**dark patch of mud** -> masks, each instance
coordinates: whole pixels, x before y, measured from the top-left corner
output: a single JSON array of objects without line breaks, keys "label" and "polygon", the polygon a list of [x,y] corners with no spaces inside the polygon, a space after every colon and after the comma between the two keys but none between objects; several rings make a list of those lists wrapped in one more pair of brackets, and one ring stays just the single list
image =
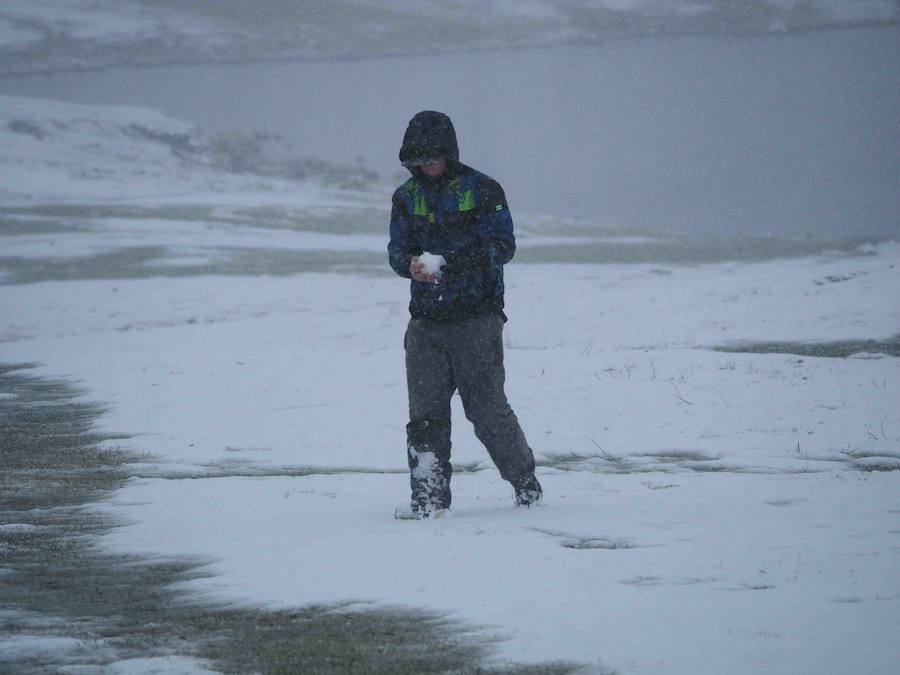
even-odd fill
[{"label": "dark patch of mud", "polygon": [[561,547],[577,550],[620,550],[637,548],[638,546],[627,539],[621,538],[612,538],[605,536],[589,536],[575,535],[560,531],[537,528],[528,528],[534,531],[556,539]]},{"label": "dark patch of mud", "polygon": [[[186,465],[180,467],[168,465],[164,468],[160,468],[151,463],[133,465],[128,472],[130,476],[136,478],[168,480],[199,480],[213,478],[295,478],[354,474],[377,475],[406,475],[409,471],[407,467],[381,468],[358,466],[339,467],[293,465],[281,466],[255,463],[244,459],[235,460],[208,464]],[[483,462],[453,464],[454,475],[479,473],[490,468]]]},{"label": "dark patch of mud", "polygon": [[900,452],[882,451],[869,451],[855,450],[841,453],[845,460],[843,460],[848,467],[861,472],[883,472],[900,471]]},{"label": "dark patch of mud", "polygon": [[0,671],[11,674],[60,672],[101,673],[112,663],[130,659],[178,656],[197,659],[197,665],[227,673],[411,673],[480,672],[570,673],[577,668],[571,664],[553,663],[532,667],[480,667],[497,638],[432,612],[402,609],[361,611],[358,605],[277,611],[204,602],[179,590],[186,581],[206,576],[205,561],[193,559],[150,560],[134,556],[111,555],[98,547],[99,536],[118,524],[89,506],[109,496],[131,476],[130,463],[142,459],[110,446],[111,437],[95,434],[93,424],[104,408],[82,400],[79,390],[64,382],[36,378],[24,364],[0,366],[0,563],[0,629],[5,645],[0,651]]},{"label": "dark patch of mud", "polygon": [[752,342],[714,347],[715,351],[730,353],[743,353],[764,354],[773,353],[826,358],[847,358],[854,355],[867,354],[875,355],[882,354],[893,356],[900,356],[900,334],[884,340],[851,340],[827,342],[780,342],[776,341],[766,342]]},{"label": "dark patch of mud", "polygon": [[[864,472],[883,472],[900,470],[900,453],[889,451],[843,451],[820,456],[808,455],[786,455],[784,459],[790,459],[790,463],[785,465],[743,465],[724,462],[725,457],[691,450],[676,450],[651,453],[641,453],[614,455],[608,452],[590,454],[570,453],[545,453],[537,458],[536,465],[563,471],[583,472],[616,475],[652,473],[692,473],[759,475],[796,475],[822,473],[828,470],[842,470]],[[677,486],[648,486],[649,489],[660,489]],[[824,463],[833,464],[830,468],[821,468]]]},{"label": "dark patch of mud", "polygon": [[614,455],[610,453],[588,454],[571,453],[557,454],[547,453],[537,461],[537,465],[564,471],[584,471],[593,473],[616,474],[665,473],[689,472],[702,473],[774,474],[789,473],[807,473],[807,469],[790,470],[755,466],[744,466],[722,463],[722,456],[693,451],[661,451],[657,453],[640,453],[625,455]]}]

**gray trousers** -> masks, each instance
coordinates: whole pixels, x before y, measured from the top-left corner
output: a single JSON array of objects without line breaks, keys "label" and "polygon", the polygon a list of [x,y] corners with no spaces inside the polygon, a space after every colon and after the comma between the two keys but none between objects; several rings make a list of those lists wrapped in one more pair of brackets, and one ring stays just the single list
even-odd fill
[{"label": "gray trousers", "polygon": [[438,488],[438,494],[430,495],[443,507],[450,506],[451,397],[458,389],[467,418],[473,423],[476,436],[484,445],[503,478],[510,481],[534,472],[535,464],[533,453],[504,392],[505,377],[502,334],[504,322],[501,315],[486,313],[478,316],[449,322],[434,322],[418,319],[411,319],[405,337],[406,363],[410,421],[407,427],[408,455],[414,501],[425,480],[428,491]]}]

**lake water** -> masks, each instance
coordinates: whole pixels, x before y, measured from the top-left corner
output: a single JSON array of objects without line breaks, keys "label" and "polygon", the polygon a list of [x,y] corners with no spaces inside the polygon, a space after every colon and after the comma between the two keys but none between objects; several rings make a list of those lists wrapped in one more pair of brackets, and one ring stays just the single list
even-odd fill
[{"label": "lake water", "polygon": [[890,27],[753,38],[691,37],[632,40],[603,45],[362,60],[160,67],[0,79],[0,92],[89,103],[146,105],[194,122],[204,130],[258,130],[282,134],[292,154],[363,163],[387,176],[403,177],[396,156],[407,120],[422,108],[448,112],[457,126],[462,160],[496,177],[503,184],[514,210],[549,213],[632,229],[672,232],[829,237],[900,237],[900,29]]}]

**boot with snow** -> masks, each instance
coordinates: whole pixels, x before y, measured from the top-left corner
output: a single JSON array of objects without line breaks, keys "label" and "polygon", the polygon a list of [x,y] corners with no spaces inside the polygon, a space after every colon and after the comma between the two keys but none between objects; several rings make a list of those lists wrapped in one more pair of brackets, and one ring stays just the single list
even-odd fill
[{"label": "boot with snow", "polygon": [[515,498],[517,506],[529,507],[542,499],[542,488],[535,475],[531,473],[511,481],[515,492]]},{"label": "boot with snow", "polygon": [[446,459],[442,462],[435,452],[427,450],[417,450],[409,445],[408,452],[410,471],[411,499],[411,510],[415,518],[427,518],[450,508],[451,501],[450,478],[452,474],[452,467]]},{"label": "boot with snow", "polygon": [[412,520],[433,519],[442,518],[451,514],[449,509],[427,509],[419,508],[417,505],[412,504],[396,507],[394,514],[395,518],[399,520]]},{"label": "boot with snow", "polygon": [[428,503],[424,504],[420,504],[416,502],[412,502],[410,506],[409,518],[416,520],[427,519],[435,519],[444,517],[450,514],[450,509],[446,507],[441,507]]}]

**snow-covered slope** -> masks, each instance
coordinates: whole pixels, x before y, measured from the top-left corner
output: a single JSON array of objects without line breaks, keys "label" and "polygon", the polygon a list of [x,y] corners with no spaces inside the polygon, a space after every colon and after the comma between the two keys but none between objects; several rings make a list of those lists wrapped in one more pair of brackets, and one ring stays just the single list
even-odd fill
[{"label": "snow-covered slope", "polygon": [[6,204],[67,200],[83,201],[121,199],[152,194],[183,192],[185,179],[193,182],[200,165],[192,156],[188,125],[170,119],[150,110],[124,107],[90,107],[51,101],[0,96],[0,161],[5,178],[0,188],[0,198]]},{"label": "snow-covered slope", "polygon": [[666,34],[750,34],[812,30],[896,22],[900,13],[895,0],[761,0],[751,3],[727,3],[716,0],[600,0],[526,0],[456,0],[452,2],[345,0],[330,2],[296,2],[226,0],[213,3],[135,0],[14,0],[0,5],[0,73],[17,73],[130,65],[135,66],[171,63],[236,62],[278,58],[314,58],[547,45]]},{"label": "snow-covered slope", "polygon": [[175,120],[149,109],[125,106],[90,106],[22,97],[0,96],[0,168],[5,178],[0,185],[0,199],[5,207],[55,203],[142,204],[214,202],[221,205],[237,200],[246,205],[250,195],[263,193],[262,201],[276,199],[284,203],[334,203],[334,198],[312,180],[303,182],[238,173],[217,165],[207,140],[198,138],[188,123]]}]

